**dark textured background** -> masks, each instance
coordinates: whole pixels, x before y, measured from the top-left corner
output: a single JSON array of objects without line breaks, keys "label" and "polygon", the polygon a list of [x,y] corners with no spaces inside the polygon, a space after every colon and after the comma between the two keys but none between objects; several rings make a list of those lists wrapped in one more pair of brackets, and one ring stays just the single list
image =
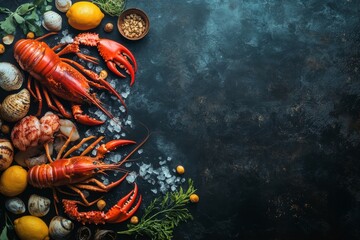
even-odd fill
[{"label": "dark textured background", "polygon": [[[360,52],[359,2],[355,0],[340,1],[330,0],[315,1],[237,0],[137,1],[129,0],[127,6],[141,8],[148,13],[152,26],[147,37],[137,42],[124,41],[116,31],[110,36],[130,48],[138,60],[139,67],[136,82],[127,99],[128,108],[134,122],[141,121],[152,131],[156,132],[144,148],[143,161],[156,163],[159,156],[172,157],[171,168],[180,163],[186,167],[186,178],[193,178],[200,197],[200,203],[190,207],[195,219],[176,228],[175,239],[360,239],[359,112],[360,107],[359,62]],[[140,181],[141,191],[146,196],[144,205],[155,196],[149,190],[150,186]],[[6,57],[10,55],[0,56],[1,62]],[[122,81],[124,87],[129,82]],[[140,125],[135,128],[141,132]]]}]

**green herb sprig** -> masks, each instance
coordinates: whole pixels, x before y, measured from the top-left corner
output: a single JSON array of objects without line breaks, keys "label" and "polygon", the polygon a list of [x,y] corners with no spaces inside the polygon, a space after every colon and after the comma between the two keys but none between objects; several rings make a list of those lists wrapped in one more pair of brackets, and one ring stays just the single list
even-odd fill
[{"label": "green herb sprig", "polygon": [[0,240],[7,240],[9,239],[9,235],[13,234],[14,228],[13,229],[13,224],[11,220],[5,211],[5,225],[2,230],[0,234]]},{"label": "green herb sprig", "polygon": [[100,7],[103,11],[111,16],[120,16],[120,14],[124,11],[126,3],[126,0],[93,0],[92,2]]},{"label": "green herb sprig", "polygon": [[24,34],[30,31],[34,32],[37,35],[42,35],[43,31],[39,24],[40,16],[45,12],[51,10],[52,6],[47,4],[53,1],[51,0],[34,0],[34,3],[27,3],[21,4],[13,13],[9,8],[0,7],[0,13],[7,14],[7,17],[2,21],[0,21],[0,27],[2,31],[2,35],[7,34],[15,34],[18,25],[22,30]]},{"label": "green herb sprig", "polygon": [[173,236],[173,231],[176,226],[181,222],[193,219],[192,215],[186,206],[190,201],[190,195],[194,193],[196,190],[193,185],[193,181],[190,179],[188,182],[189,186],[186,192],[180,187],[179,191],[168,193],[165,196],[154,199],[145,210],[144,214],[137,225],[127,224],[128,230],[123,231],[119,231],[118,234],[137,235],[145,235],[149,237],[153,240],[171,240]]}]

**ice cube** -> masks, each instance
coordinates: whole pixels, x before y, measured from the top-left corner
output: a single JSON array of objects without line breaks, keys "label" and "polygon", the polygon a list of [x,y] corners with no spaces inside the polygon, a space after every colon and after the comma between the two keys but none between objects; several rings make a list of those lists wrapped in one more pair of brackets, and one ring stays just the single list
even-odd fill
[{"label": "ice cube", "polygon": [[95,72],[100,73],[101,69],[102,70],[104,69],[100,66],[96,66],[95,68]]},{"label": "ice cube", "polygon": [[171,161],[173,159],[171,157],[167,157],[167,161]]},{"label": "ice cube", "polygon": [[103,115],[100,115],[99,119],[102,121],[106,120],[107,116],[105,114],[101,114]]},{"label": "ice cube", "polygon": [[103,181],[104,186],[105,185],[108,185],[109,183],[109,179],[105,178]]},{"label": "ice cube", "polygon": [[154,192],[152,193],[157,194],[158,190],[157,192],[157,189],[151,189],[151,192]]},{"label": "ice cube", "polygon": [[169,184],[175,183],[174,182],[176,177],[174,176],[171,177],[166,179],[166,183]]},{"label": "ice cube", "polygon": [[113,129],[114,131],[119,133],[120,131],[121,133],[121,126],[119,124],[115,124],[117,125],[113,126]]},{"label": "ice cube", "polygon": [[128,183],[132,183],[136,180],[137,176],[138,176],[136,172],[130,172],[126,178],[126,181],[127,179]]},{"label": "ice cube", "polygon": [[155,180],[150,178],[151,179],[146,180],[149,181],[147,182],[153,185],[155,185],[156,181]]},{"label": "ice cube", "polygon": [[93,68],[94,64],[92,62],[88,62],[87,65],[88,68],[91,69]]},{"label": "ice cube", "polygon": [[131,168],[132,164],[131,162],[127,162],[129,163],[125,163],[125,167],[129,168],[130,166]]},{"label": "ice cube", "polygon": [[166,164],[166,160],[162,161],[161,162],[160,160],[159,165],[163,165]]},{"label": "ice cube", "polygon": [[143,149],[139,149],[138,152],[138,154],[142,154],[143,153]]},{"label": "ice cube", "polygon": [[127,109],[123,106],[120,106],[119,109],[121,112],[125,112],[126,110]]},{"label": "ice cube", "polygon": [[165,194],[167,191],[167,187],[164,183],[163,185],[161,185],[159,190],[163,193]]},{"label": "ice cube", "polygon": [[176,185],[171,185],[171,191],[174,191],[172,192],[176,191]]},{"label": "ice cube", "polygon": [[157,178],[158,180],[162,181],[166,179],[165,176],[166,175],[158,175]]},{"label": "ice cube", "polygon": [[104,133],[105,131],[105,126],[101,126],[98,130],[99,133]]}]

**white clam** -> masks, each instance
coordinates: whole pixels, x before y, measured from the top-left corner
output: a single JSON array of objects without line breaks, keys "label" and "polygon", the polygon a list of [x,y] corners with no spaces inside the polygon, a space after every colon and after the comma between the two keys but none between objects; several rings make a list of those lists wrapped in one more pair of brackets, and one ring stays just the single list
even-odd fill
[{"label": "white clam", "polygon": [[12,213],[15,214],[21,214],[25,212],[26,210],[25,204],[24,203],[20,198],[16,197],[12,198],[10,198],[6,200],[5,205],[6,209]]},{"label": "white clam", "polygon": [[39,217],[45,216],[49,211],[50,209],[50,205],[51,201],[48,198],[34,194],[32,194],[29,199],[28,202],[28,210],[31,215]]},{"label": "white clam", "polygon": [[65,218],[60,216],[57,216],[53,217],[49,225],[49,234],[52,239],[57,240],[65,239],[69,236],[72,231],[74,227],[74,225],[71,220]]},{"label": "white clam", "polygon": [[57,13],[53,11],[48,11],[43,14],[43,19],[42,24],[45,29],[49,31],[60,31],[62,27],[62,17]]},{"label": "white clam", "polygon": [[10,91],[17,90],[22,86],[24,77],[23,73],[14,65],[10,63],[6,62],[0,62],[0,87],[6,91]]},{"label": "white clam", "polygon": [[64,12],[64,13],[68,11],[68,10],[71,6],[72,5],[72,1],[70,0],[55,0],[55,6],[60,12]]},{"label": "white clam", "polygon": [[15,94],[8,95],[3,101],[0,106],[0,117],[4,120],[10,122],[15,122],[25,117],[29,110],[30,106],[30,92],[26,89],[24,89],[19,92]]}]

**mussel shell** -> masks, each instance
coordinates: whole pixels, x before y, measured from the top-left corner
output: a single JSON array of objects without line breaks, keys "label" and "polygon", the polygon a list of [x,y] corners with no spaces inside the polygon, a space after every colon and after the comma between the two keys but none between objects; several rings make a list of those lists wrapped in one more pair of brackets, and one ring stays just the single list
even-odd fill
[{"label": "mussel shell", "polygon": [[94,240],[115,240],[117,236],[117,233],[115,231],[111,230],[97,230],[94,236]]},{"label": "mussel shell", "polygon": [[15,214],[21,214],[25,212],[26,210],[25,204],[21,199],[17,197],[13,197],[6,200],[5,205],[6,209],[12,213]]},{"label": "mussel shell", "polygon": [[86,227],[87,226],[82,226],[77,230],[76,234],[76,238],[74,239],[79,240],[89,240],[91,237],[91,232],[90,228]]},{"label": "mussel shell", "polygon": [[14,151],[13,147],[11,143],[8,139],[0,139],[0,170],[4,170],[8,168],[11,164],[13,162],[14,156]]},{"label": "mussel shell", "polygon": [[43,19],[42,24],[45,29],[49,31],[60,31],[62,27],[62,17],[57,13],[53,11],[48,11],[43,14]]},{"label": "mussel shell", "polygon": [[32,194],[29,199],[28,202],[28,210],[31,215],[35,216],[40,217],[44,216],[49,212],[51,203],[50,199],[49,199],[45,197],[34,194]]},{"label": "mussel shell", "polygon": [[14,65],[10,63],[6,62],[0,62],[0,87],[6,91],[10,91],[17,90],[22,86],[24,77],[23,73]]},{"label": "mussel shell", "polygon": [[0,117],[4,120],[10,122],[15,122],[25,117],[29,110],[30,106],[30,94],[28,90],[24,89],[19,92],[14,94],[8,95],[3,101],[0,107]]},{"label": "mussel shell", "polygon": [[63,217],[59,216],[54,216],[56,217],[53,217],[49,225],[49,233],[51,238],[56,240],[65,239],[70,235],[74,227],[74,225],[72,221]]}]

